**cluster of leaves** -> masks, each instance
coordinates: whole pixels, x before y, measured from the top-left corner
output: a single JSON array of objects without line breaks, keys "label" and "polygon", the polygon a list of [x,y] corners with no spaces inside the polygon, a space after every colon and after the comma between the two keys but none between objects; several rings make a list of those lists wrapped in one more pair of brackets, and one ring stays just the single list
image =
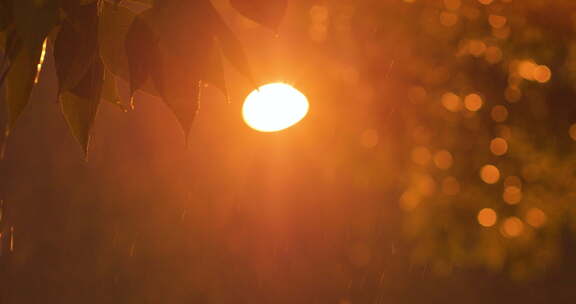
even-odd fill
[{"label": "cluster of leaves", "polygon": [[[52,45],[59,85],[58,99],[71,132],[87,153],[90,134],[101,98],[119,104],[116,83],[116,76],[129,82],[131,97],[138,90],[143,90],[158,96],[171,108],[185,132],[189,130],[199,106],[199,96],[202,83],[212,84],[227,94],[221,59],[221,52],[231,64],[254,83],[247,58],[240,42],[209,0],[53,0],[0,0],[0,68],[0,86],[5,88],[5,101],[8,106],[8,121],[6,126],[6,135],[13,128],[16,121],[26,106],[42,65],[47,43]],[[230,4],[241,14],[273,30],[277,29],[287,4],[286,0],[230,0]],[[132,1],[141,2],[147,9],[137,14],[121,4]]]}]

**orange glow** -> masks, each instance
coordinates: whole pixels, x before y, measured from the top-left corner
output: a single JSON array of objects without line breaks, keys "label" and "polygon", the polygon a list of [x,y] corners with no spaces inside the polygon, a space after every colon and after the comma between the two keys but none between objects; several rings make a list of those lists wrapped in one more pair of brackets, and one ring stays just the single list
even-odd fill
[{"label": "orange glow", "polygon": [[492,64],[493,64],[497,63],[501,61],[503,56],[502,52],[500,48],[495,46],[491,46],[486,49],[485,56],[486,61]]},{"label": "orange glow", "polygon": [[496,155],[500,156],[506,154],[506,153],[508,149],[508,145],[505,139],[498,137],[492,140],[490,144],[490,149],[493,154]]},{"label": "orange glow", "polygon": [[500,177],[500,173],[498,169],[498,168],[493,165],[486,165],[484,166],[483,166],[480,172],[480,176],[483,181],[488,184],[494,184],[498,181]]},{"label": "orange glow", "polygon": [[453,162],[453,158],[451,153],[450,152],[445,150],[442,150],[437,152],[434,156],[434,162],[436,166],[440,169],[447,169],[451,167]]},{"label": "orange glow", "polygon": [[473,112],[478,111],[482,107],[483,103],[482,98],[477,94],[474,93],[467,95],[464,100],[464,102],[466,109]]},{"label": "orange glow", "polygon": [[520,188],[515,186],[509,186],[507,187],[506,187],[502,196],[504,201],[509,204],[512,205],[518,204],[522,199],[522,192]]},{"label": "orange glow", "polygon": [[518,67],[518,72],[522,78],[529,80],[533,80],[535,70],[538,66],[533,62],[529,60],[528,60],[521,62]]},{"label": "orange glow", "polygon": [[527,211],[526,216],[526,222],[530,225],[536,228],[542,227],[546,222],[547,221],[547,217],[546,215],[541,209],[537,208],[531,208]]},{"label": "orange glow", "polygon": [[444,107],[449,111],[454,112],[458,112],[461,108],[461,100],[459,96],[453,93],[449,92],[450,93],[445,93],[442,97],[441,101]]},{"label": "orange glow", "polygon": [[571,138],[572,139],[576,141],[576,123],[574,124],[572,124],[569,129],[569,134]]},{"label": "orange glow", "polygon": [[478,40],[472,40],[469,42],[468,49],[469,53],[473,56],[478,57],[482,56],[486,50],[487,48],[486,44],[482,41]]},{"label": "orange glow", "polygon": [[481,210],[480,210],[477,217],[478,222],[481,226],[485,227],[489,227],[494,226],[497,220],[497,215],[495,211],[493,209],[489,208],[485,208]]},{"label": "orange glow", "polygon": [[432,156],[431,155],[430,150],[425,147],[417,147],[412,150],[411,157],[412,161],[417,164],[425,166],[426,165],[430,162]]},{"label": "orange glow", "polygon": [[440,16],[440,22],[443,26],[450,27],[455,25],[458,21],[458,15],[455,14],[451,12],[442,12]]},{"label": "orange glow", "polygon": [[507,19],[506,17],[498,15],[491,14],[488,19],[491,26],[495,28],[502,28],[505,24],[506,26]]},{"label": "orange glow", "polygon": [[309,104],[306,96],[290,85],[283,83],[272,83],[260,87],[252,92],[247,96],[242,109],[244,121],[249,126],[257,131],[266,132],[274,132],[282,130],[292,126],[304,118],[308,112],[309,108]]},{"label": "orange glow", "polygon": [[417,207],[421,200],[421,195],[414,191],[407,191],[402,194],[402,195],[400,199],[400,207],[406,211],[410,211]]},{"label": "orange glow", "polygon": [[537,82],[544,83],[548,82],[551,78],[552,72],[551,74],[551,70],[545,65],[541,65],[536,67],[533,71],[533,77]]},{"label": "orange glow", "polygon": [[508,117],[508,111],[506,107],[501,105],[497,105],[493,107],[491,113],[492,119],[497,122],[504,122]]},{"label": "orange glow", "polygon": [[524,225],[523,223],[519,218],[515,217],[508,217],[503,223],[500,230],[503,236],[510,238],[512,238],[517,237],[521,235],[524,229]]}]

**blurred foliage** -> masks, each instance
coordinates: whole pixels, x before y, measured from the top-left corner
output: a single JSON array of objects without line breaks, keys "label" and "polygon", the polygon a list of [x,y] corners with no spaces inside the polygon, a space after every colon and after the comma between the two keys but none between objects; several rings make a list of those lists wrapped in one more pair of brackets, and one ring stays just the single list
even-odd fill
[{"label": "blurred foliage", "polygon": [[[377,96],[386,96],[386,91],[395,90],[400,100],[393,108],[396,123],[401,124],[400,151],[407,151],[401,179],[404,186],[398,203],[405,212],[405,235],[415,243],[413,261],[430,265],[438,274],[448,274],[454,266],[475,265],[506,271],[516,278],[526,278],[541,272],[559,260],[563,233],[566,228],[574,229],[574,205],[575,159],[573,155],[576,137],[574,124],[576,76],[575,45],[576,18],[574,1],[460,0],[426,1],[378,1],[356,6],[349,2],[356,16],[351,22],[358,50],[364,56],[362,72],[367,82],[371,82]],[[381,71],[393,63],[391,77]]]}]

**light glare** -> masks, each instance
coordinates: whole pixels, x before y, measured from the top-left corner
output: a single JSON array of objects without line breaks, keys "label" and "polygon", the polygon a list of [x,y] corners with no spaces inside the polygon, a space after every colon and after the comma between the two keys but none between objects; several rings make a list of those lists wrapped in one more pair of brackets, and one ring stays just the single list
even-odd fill
[{"label": "light glare", "polygon": [[309,108],[308,100],[303,94],[293,87],[284,83],[272,83],[260,87],[256,90],[252,91],[246,98],[242,110],[245,123],[252,128],[258,131],[265,132],[276,132],[287,128],[297,123],[305,117]]}]

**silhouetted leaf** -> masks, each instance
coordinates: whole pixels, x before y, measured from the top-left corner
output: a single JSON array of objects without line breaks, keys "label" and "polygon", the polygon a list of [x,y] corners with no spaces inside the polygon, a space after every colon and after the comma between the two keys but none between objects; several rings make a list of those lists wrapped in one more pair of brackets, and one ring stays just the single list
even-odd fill
[{"label": "silhouetted leaf", "polygon": [[17,119],[27,105],[34,83],[37,71],[37,67],[42,49],[42,41],[28,41],[18,46],[14,52],[9,52],[8,56],[10,61],[9,68],[6,73],[6,78],[4,79],[5,91],[5,100],[8,106],[8,131],[13,127]]},{"label": "silhouetted leaf", "polygon": [[[158,46],[158,39],[146,20],[144,20],[144,13],[134,20],[127,33],[125,43],[126,53],[128,57],[128,61],[130,90],[130,95],[133,96],[136,90],[140,89],[148,79],[152,72],[156,74],[156,77],[160,77],[161,71],[161,55]],[[160,84],[156,83],[156,89],[161,92],[162,88]]]},{"label": "silhouetted leaf", "polygon": [[214,86],[220,90],[225,96],[228,101],[228,88],[226,82],[224,73],[224,69],[221,58],[221,54],[219,46],[217,41],[212,41],[212,47],[208,49],[209,55],[208,63],[210,67],[202,79],[204,81]]},{"label": "silhouetted leaf", "polygon": [[5,47],[7,63],[5,70],[0,73],[0,81],[0,85],[5,85],[6,101],[8,105],[8,129],[11,129],[28,102],[38,69],[38,65],[42,49],[42,45],[47,35],[54,27],[58,22],[58,7],[56,2],[48,1],[40,3],[32,0],[18,0],[20,1],[4,2],[3,8],[12,6],[12,14],[14,27],[6,39],[6,47]]},{"label": "silhouetted leaf", "polygon": [[211,23],[215,34],[223,53],[233,66],[246,77],[255,85],[256,83],[242,45],[236,36],[224,21],[212,5],[210,4],[207,10],[206,14],[212,19]]},{"label": "silhouetted leaf", "polygon": [[104,77],[103,72],[103,63],[97,58],[91,65],[88,71],[76,86],[69,91],[61,92],[59,98],[61,103],[62,111],[69,127],[73,135],[82,147],[84,154],[87,154],[90,137],[90,133],[97,111],[99,105]]},{"label": "silhouetted leaf", "polygon": [[217,37],[223,53],[228,60],[235,68],[252,82],[254,86],[256,83],[246,56],[243,50],[243,47],[241,43],[232,32],[225,24],[221,23],[218,27]]},{"label": "silhouetted leaf", "polygon": [[[90,66],[88,63],[92,62],[97,53],[93,44],[87,41],[95,40],[94,33],[90,34],[85,32],[79,32],[67,19],[63,24],[55,42],[54,48],[54,52],[56,72],[59,80],[59,91],[67,90],[75,86],[84,76]],[[71,47],[73,45],[76,47]]]},{"label": "silhouetted leaf", "polygon": [[274,30],[276,30],[280,24],[285,13],[287,5],[287,0],[230,0],[232,6],[243,15],[257,22]]},{"label": "silhouetted leaf", "polygon": [[[199,107],[200,82],[204,81],[215,85],[227,95],[220,55],[215,43],[218,32],[224,24],[210,2],[206,0],[198,1],[181,1],[175,0],[148,11],[142,15],[142,20],[146,20],[150,30],[154,32],[153,36],[158,37],[158,40],[148,41],[137,48],[141,53],[144,49],[150,57],[146,59],[142,58],[139,62],[152,62],[155,66],[148,66],[146,70],[153,81],[165,103],[172,109],[187,135]],[[237,49],[232,50],[236,56],[234,63],[238,63],[238,58],[243,58],[245,64],[243,72],[249,71],[241,46],[236,44]],[[230,31],[227,40],[236,39]]]},{"label": "silhouetted leaf", "polygon": [[119,96],[115,75],[106,69],[105,68],[101,97],[103,99],[118,106],[123,110],[126,111],[127,107],[123,104]]},{"label": "silhouetted leaf", "polygon": [[15,28],[20,38],[24,41],[36,42],[38,41],[42,42],[50,31],[59,23],[59,12],[58,8],[59,1],[47,1],[25,0],[17,0],[13,2],[13,15]]},{"label": "silhouetted leaf", "polygon": [[60,31],[55,42],[54,53],[56,68],[59,81],[59,90],[67,90],[75,86],[83,77],[98,53],[97,43],[98,39],[97,33],[98,27],[98,11],[96,3],[85,5],[78,5],[78,1],[76,1],[66,7],[67,17],[63,23]]},{"label": "silhouetted leaf", "polygon": [[126,55],[125,38],[136,15],[127,8],[120,6],[116,7],[110,3],[104,1],[99,21],[98,30],[99,51],[103,61],[107,69],[116,75],[128,81],[130,76],[128,66],[128,59]]}]

